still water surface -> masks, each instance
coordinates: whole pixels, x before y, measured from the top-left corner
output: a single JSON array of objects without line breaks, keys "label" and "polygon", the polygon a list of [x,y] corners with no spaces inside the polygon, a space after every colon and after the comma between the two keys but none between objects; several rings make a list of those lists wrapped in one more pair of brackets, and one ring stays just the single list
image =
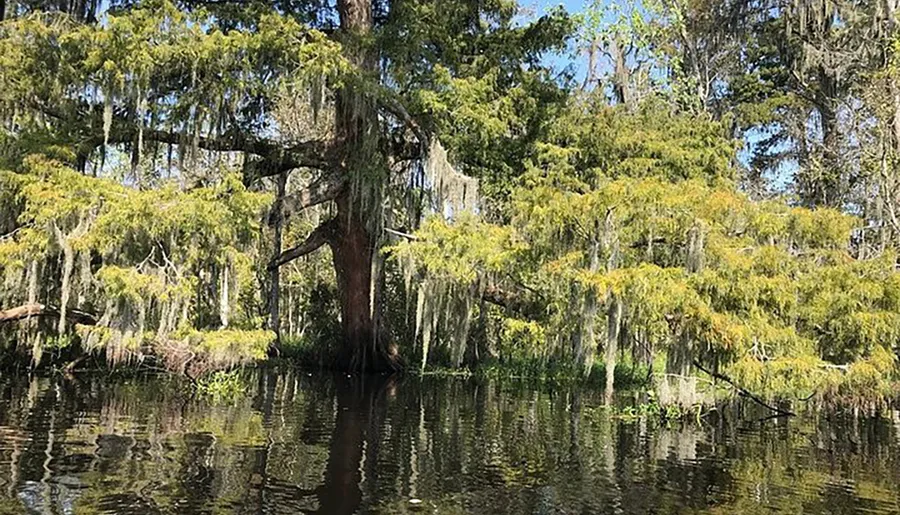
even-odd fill
[{"label": "still water surface", "polygon": [[647,420],[610,417],[599,394],[568,389],[532,389],[509,383],[463,380],[360,378],[268,370],[253,373],[248,395],[222,403],[190,398],[171,381],[156,376],[133,379],[0,377],[0,513],[122,513],[497,513],[524,514],[615,513],[900,513],[900,419],[896,414],[876,420],[811,417],[762,421],[749,409],[705,418],[702,423],[660,425]]}]

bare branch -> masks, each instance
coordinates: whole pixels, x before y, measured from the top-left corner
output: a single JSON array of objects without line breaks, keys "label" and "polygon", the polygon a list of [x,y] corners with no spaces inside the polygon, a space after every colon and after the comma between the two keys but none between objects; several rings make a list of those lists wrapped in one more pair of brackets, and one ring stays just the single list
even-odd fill
[{"label": "bare branch", "polygon": [[197,136],[177,131],[150,129],[117,119],[108,137],[99,132],[101,113],[98,106],[86,106],[72,114],[35,100],[30,106],[46,115],[63,121],[76,121],[88,131],[83,142],[84,148],[92,149],[107,144],[136,143],[139,131],[143,140],[174,145],[194,145],[205,150],[215,152],[241,152],[261,157],[262,161],[252,164],[255,178],[272,176],[297,168],[310,168],[324,170],[341,170],[343,158],[341,141],[311,140],[286,146],[276,141],[247,134],[240,130],[232,129],[219,136]]},{"label": "bare branch", "polygon": [[781,416],[795,416],[795,413],[789,411],[768,403],[752,392],[738,385],[729,377],[717,372],[711,371],[705,368],[695,359],[692,364],[699,369],[712,377],[723,381],[734,387],[741,396],[746,397],[766,408]]},{"label": "bare branch", "polygon": [[0,236],[0,241],[4,241],[12,238],[20,231],[31,227],[35,224],[33,222],[29,222],[25,224],[14,229],[10,232]]},{"label": "bare branch", "polygon": [[299,245],[283,252],[267,266],[269,270],[273,270],[289,262],[313,252],[332,240],[336,227],[336,218],[323,223],[310,233],[306,240]]},{"label": "bare branch", "polygon": [[[6,310],[0,311],[0,323],[12,322],[35,317],[57,317],[61,314],[58,308],[37,303],[26,304]],[[70,319],[74,322],[86,325],[93,325],[97,323],[97,317],[93,314],[75,309],[68,309],[65,314],[66,318]]]},{"label": "bare branch", "polygon": [[[196,138],[178,132],[144,129],[143,140],[171,144],[192,144],[193,140],[200,149],[217,152],[243,152],[265,158],[268,163],[280,165],[270,167],[271,175],[276,175],[285,169],[305,167],[320,169],[329,169],[334,167],[335,161],[333,146],[322,140],[312,140],[285,147],[271,140],[238,134],[224,135],[216,137],[200,136]],[[130,128],[113,132],[108,139],[108,143],[125,143],[134,141],[138,129]],[[98,139],[98,146],[103,143],[102,139]]]},{"label": "bare branch", "polygon": [[306,188],[286,196],[282,200],[282,216],[288,217],[305,209],[337,198],[344,190],[346,183],[346,179],[342,177],[331,175],[326,175],[314,181]]},{"label": "bare branch", "polygon": [[386,96],[381,98],[379,103],[382,108],[402,122],[416,137],[423,146],[427,148],[430,143],[430,137],[412,117],[399,99],[392,96]]},{"label": "bare branch", "polygon": [[384,230],[387,233],[413,241],[417,241],[419,239],[415,235],[404,232],[397,230],[385,227]]}]

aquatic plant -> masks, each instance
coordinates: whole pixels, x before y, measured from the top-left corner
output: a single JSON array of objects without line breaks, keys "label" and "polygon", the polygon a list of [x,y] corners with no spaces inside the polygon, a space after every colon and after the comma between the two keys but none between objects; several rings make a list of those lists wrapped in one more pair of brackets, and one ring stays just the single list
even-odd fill
[{"label": "aquatic plant", "polygon": [[198,393],[216,401],[231,400],[244,394],[247,390],[247,386],[239,370],[235,369],[236,370],[226,371],[219,370],[197,380],[196,388]]}]

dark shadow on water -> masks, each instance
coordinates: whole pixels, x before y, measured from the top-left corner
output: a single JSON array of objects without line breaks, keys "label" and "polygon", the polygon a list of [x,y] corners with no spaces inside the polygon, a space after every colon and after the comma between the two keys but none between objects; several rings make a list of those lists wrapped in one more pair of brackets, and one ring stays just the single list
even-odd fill
[{"label": "dark shadow on water", "polygon": [[365,447],[368,442],[371,456],[377,460],[378,446],[378,438],[371,438],[378,432],[378,422],[384,409],[384,399],[388,390],[394,388],[396,377],[376,376],[355,376],[348,378],[337,378],[336,385],[337,411],[334,430],[329,448],[329,456],[323,483],[316,491],[320,507],[319,512],[325,514],[353,514],[360,506],[362,499],[360,484],[363,472],[361,468]]},{"label": "dark shadow on water", "polygon": [[[328,440],[328,457],[321,484],[315,488],[297,488],[269,474],[269,460],[270,446],[266,445],[256,453],[256,467],[253,476],[257,505],[260,512],[270,511],[270,501],[286,493],[295,498],[314,499],[319,509],[302,509],[302,513],[341,514],[354,514],[361,508],[362,494],[360,487],[363,476],[364,453],[367,449],[371,459],[377,459],[378,441],[369,437],[373,434],[377,434],[379,415],[384,409],[384,400],[387,393],[395,389],[398,378],[381,375],[353,376],[338,374],[330,378],[329,390],[334,400],[334,427]],[[264,420],[271,419],[276,402],[278,378],[269,373],[263,373],[258,375],[258,396],[254,404],[262,412]],[[321,438],[307,436],[307,441],[320,442]]]}]

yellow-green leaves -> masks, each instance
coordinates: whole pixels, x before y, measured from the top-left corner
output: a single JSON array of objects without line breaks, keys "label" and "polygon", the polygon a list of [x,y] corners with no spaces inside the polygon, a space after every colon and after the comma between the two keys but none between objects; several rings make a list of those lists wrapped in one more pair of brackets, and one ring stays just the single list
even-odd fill
[{"label": "yellow-green leaves", "polygon": [[[0,178],[21,205],[18,229],[0,241],[0,269],[20,270],[33,260],[54,260],[65,248],[70,248],[77,266],[77,296],[86,309],[105,316],[98,328],[82,330],[90,346],[109,346],[110,358],[117,361],[144,338],[143,331],[155,331],[158,339],[180,326],[191,322],[199,309],[196,293],[200,287],[216,291],[225,280],[238,292],[249,289],[263,209],[271,203],[270,195],[248,191],[235,174],[225,171],[218,182],[185,191],[168,184],[158,189],[140,190],[107,180],[86,176],[44,157],[26,158],[22,173],[3,172]],[[252,312],[232,318],[232,322],[254,325]],[[224,310],[238,302],[223,296]],[[56,281],[51,275],[42,281]]]},{"label": "yellow-green leaves", "polygon": [[513,228],[484,223],[471,215],[464,215],[452,225],[437,217],[433,217],[426,221],[417,233],[417,239],[413,241],[403,241],[387,250],[397,259],[412,260],[416,267],[433,276],[466,285],[492,274],[502,273],[510,268],[517,258],[526,248],[525,243],[518,239]]},{"label": "yellow-green leaves", "polygon": [[576,100],[554,126],[551,140],[559,146],[578,149],[570,162],[582,176],[601,175],[618,178],[627,177],[656,177],[672,182],[691,179],[699,179],[713,184],[719,182],[728,183],[734,180],[735,172],[731,165],[736,144],[727,138],[725,129],[721,124],[676,113],[664,102],[651,100],[642,104],[636,113],[631,114],[623,107],[612,108],[605,105],[598,92],[594,97],[582,101]]},{"label": "yellow-green leaves", "polygon": [[660,352],[691,352],[690,359],[710,360],[752,390],[773,395],[832,391],[838,393],[855,385],[875,395],[879,383],[897,375],[896,360],[889,359],[900,345],[900,278],[893,253],[865,261],[852,258],[850,237],[859,220],[835,210],[794,207],[780,200],[754,201],[733,186],[729,161],[732,148],[717,132],[722,128],[696,120],[665,119],[648,110],[632,116],[606,109],[571,114],[574,126],[559,125],[555,140],[537,145],[539,153],[510,195],[507,225],[492,225],[469,218],[453,222],[431,219],[416,234],[417,239],[399,244],[395,252],[414,261],[425,280],[467,284],[489,275],[495,286],[536,296],[544,307],[524,317],[507,306],[496,330],[499,351],[507,358],[544,360],[550,355],[570,358],[584,326],[606,327],[606,307],[613,299],[624,304],[624,326],[633,339],[626,343]]}]

